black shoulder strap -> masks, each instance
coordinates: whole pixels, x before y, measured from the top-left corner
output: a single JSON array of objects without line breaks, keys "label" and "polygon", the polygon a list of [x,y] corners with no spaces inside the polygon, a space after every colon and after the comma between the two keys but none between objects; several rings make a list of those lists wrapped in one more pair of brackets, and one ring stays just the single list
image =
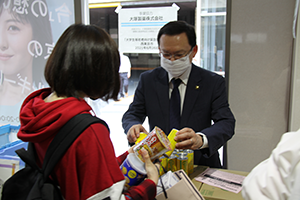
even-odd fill
[{"label": "black shoulder strap", "polygon": [[42,170],[38,167],[35,161],[35,154],[34,145],[29,142],[27,151],[23,148],[15,151],[19,156],[25,163],[38,170],[43,172],[45,180],[50,174],[59,160],[60,160],[67,150],[80,134],[90,125],[94,123],[100,123],[105,125],[109,131],[108,125],[102,120],[89,114],[78,114],[68,121],[60,130],[54,138],[47,149],[45,157],[43,163]]},{"label": "black shoulder strap", "polygon": [[44,177],[47,178],[54,168],[57,162],[60,160],[67,150],[79,135],[90,125],[94,123],[101,123],[103,124],[109,129],[106,123],[102,120],[89,114],[79,114],[74,117],[66,123],[58,133],[50,144],[48,148],[43,162],[42,171],[44,171]]}]

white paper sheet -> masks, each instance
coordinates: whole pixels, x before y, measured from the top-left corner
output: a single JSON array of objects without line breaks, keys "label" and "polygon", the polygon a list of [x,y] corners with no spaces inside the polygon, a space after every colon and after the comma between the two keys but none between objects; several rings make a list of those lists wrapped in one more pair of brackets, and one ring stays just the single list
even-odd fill
[{"label": "white paper sheet", "polygon": [[242,187],[242,183],[245,177],[245,176],[235,174],[215,169],[208,168],[194,179],[198,181],[206,184],[214,186],[231,192],[238,193],[241,191]]}]

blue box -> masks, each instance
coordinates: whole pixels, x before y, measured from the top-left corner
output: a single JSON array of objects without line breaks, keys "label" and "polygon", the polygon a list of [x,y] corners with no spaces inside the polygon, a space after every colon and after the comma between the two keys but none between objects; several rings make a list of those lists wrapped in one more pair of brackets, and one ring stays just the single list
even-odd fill
[{"label": "blue box", "polygon": [[8,124],[6,125],[0,126],[0,147],[1,147],[12,142],[19,140],[17,137],[17,133],[20,128],[20,125],[12,125]]},{"label": "blue box", "polygon": [[11,132],[10,131],[10,124],[8,124],[6,125],[0,126],[0,135],[7,133]]},{"label": "blue box", "polygon": [[20,140],[18,140],[11,143],[9,143],[1,147],[0,148],[0,157],[6,157],[4,156],[10,157],[14,157],[20,159],[20,169],[24,167],[25,165],[25,164],[19,157],[16,153],[15,151],[22,148],[27,149],[28,143],[29,142],[24,142]]},{"label": "blue box", "polygon": [[8,125],[4,125],[0,127],[0,147],[8,143],[9,143],[9,138],[10,128],[10,124],[6,124]]},{"label": "blue box", "polygon": [[3,158],[7,157],[9,159],[19,159],[20,161],[20,169],[24,167],[26,165],[25,164],[18,156],[15,152],[17,150],[21,148],[23,148],[27,149],[28,143],[22,141],[17,138],[17,132],[19,131],[20,127],[20,125],[12,125],[8,124],[6,125],[0,126],[0,157]]}]

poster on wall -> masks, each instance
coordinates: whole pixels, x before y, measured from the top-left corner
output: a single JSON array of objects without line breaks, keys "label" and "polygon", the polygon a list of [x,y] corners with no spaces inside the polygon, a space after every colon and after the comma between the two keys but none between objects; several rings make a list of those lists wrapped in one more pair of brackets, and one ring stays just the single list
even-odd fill
[{"label": "poster on wall", "polygon": [[32,92],[38,89],[43,88],[48,86],[44,78],[44,70],[46,62],[51,53],[56,42],[65,29],[71,24],[75,23],[74,8],[74,4],[73,0],[28,0],[24,1],[16,0],[0,0],[0,125],[9,124],[19,125],[19,110],[24,99]]},{"label": "poster on wall", "polygon": [[170,21],[177,20],[177,14],[178,6],[167,7],[131,8],[123,9],[119,10],[118,20],[119,50],[126,53],[158,53],[157,36],[159,29],[164,25]]}]

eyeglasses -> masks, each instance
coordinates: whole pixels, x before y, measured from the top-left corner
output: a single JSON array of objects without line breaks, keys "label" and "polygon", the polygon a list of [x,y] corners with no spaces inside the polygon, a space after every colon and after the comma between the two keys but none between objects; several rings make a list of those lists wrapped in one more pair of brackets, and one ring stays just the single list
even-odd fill
[{"label": "eyeglasses", "polygon": [[182,53],[172,54],[160,52],[160,54],[158,55],[162,56],[167,59],[171,60],[173,56],[175,61],[176,60],[186,56],[191,52],[193,48],[191,48],[191,50],[186,53]]}]

